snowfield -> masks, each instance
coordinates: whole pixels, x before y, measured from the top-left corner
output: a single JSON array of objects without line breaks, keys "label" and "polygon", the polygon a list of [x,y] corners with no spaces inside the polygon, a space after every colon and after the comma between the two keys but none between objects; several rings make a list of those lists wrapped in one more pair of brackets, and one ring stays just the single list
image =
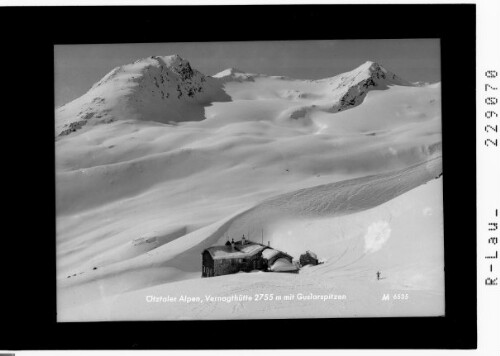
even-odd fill
[{"label": "snowfield", "polygon": [[[56,162],[58,321],[104,320],[141,320],[444,315],[444,294],[440,84],[418,85],[407,82],[374,62],[368,62],[350,72],[321,80],[311,81],[249,73],[231,68],[211,77],[198,72],[179,56],[149,57],[114,69],[81,97],[56,109]],[[224,243],[228,237],[238,239],[244,234],[251,240],[266,243],[297,258],[308,249],[316,253],[323,264],[302,268],[298,274],[256,272],[201,279],[201,252],[208,247]],[[267,295],[267,299],[247,300],[258,295]]]}]

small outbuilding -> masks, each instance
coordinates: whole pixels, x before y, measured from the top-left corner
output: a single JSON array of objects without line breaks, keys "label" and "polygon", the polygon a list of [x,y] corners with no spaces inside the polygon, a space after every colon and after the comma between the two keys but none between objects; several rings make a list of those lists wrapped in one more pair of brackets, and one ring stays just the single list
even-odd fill
[{"label": "small outbuilding", "polygon": [[310,265],[318,265],[319,262],[316,254],[310,251],[306,251],[306,253],[302,254],[300,257],[299,261],[301,266]]}]

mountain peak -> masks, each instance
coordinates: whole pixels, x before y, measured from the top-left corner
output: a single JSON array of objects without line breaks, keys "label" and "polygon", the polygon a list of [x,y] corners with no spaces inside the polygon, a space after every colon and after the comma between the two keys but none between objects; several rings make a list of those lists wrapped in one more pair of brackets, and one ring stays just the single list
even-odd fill
[{"label": "mountain peak", "polygon": [[370,80],[374,86],[397,85],[403,85],[407,86],[412,84],[411,83],[401,78],[392,72],[388,70],[378,63],[373,61],[368,60],[350,72],[349,73],[356,78],[366,80]]},{"label": "mountain peak", "polygon": [[[115,68],[92,86],[88,92],[78,99],[73,107],[78,107],[78,113],[63,107],[58,110],[65,110],[64,119],[59,120],[57,128],[59,135],[67,135],[80,129],[89,121],[94,124],[112,122],[121,117],[135,118],[141,120],[164,122],[175,122],[186,121],[185,117],[195,120],[203,119],[204,107],[210,103],[216,101],[228,101],[230,97],[221,89],[221,83],[192,68],[189,62],[178,55],[174,54],[169,56],[150,56]],[[188,111],[189,115],[184,114]]]},{"label": "mountain peak", "polygon": [[401,86],[414,86],[414,84],[402,79],[395,74],[389,71],[376,62],[371,61],[367,61],[356,68],[349,72],[342,74],[335,78],[337,88],[341,88],[344,92],[339,102],[332,107],[333,112],[341,111],[358,105],[362,102],[369,91],[374,90],[382,90],[386,89],[390,86],[396,85]]},{"label": "mountain peak", "polygon": [[184,59],[179,55],[177,54],[172,54],[174,55],[164,56],[154,56],[153,58],[163,62],[166,66],[171,67],[181,66],[190,65],[188,61]]},{"label": "mountain peak", "polygon": [[192,69],[190,63],[177,54],[166,56],[152,56],[139,59],[131,63],[117,67],[107,74],[99,81],[93,85],[91,89],[94,89],[104,84],[126,78],[130,82],[146,76],[147,73],[151,77],[152,77],[164,72],[170,72],[176,75],[183,81],[188,79],[192,79],[195,75],[203,76],[202,74]]},{"label": "mountain peak", "polygon": [[160,65],[160,67],[165,66],[175,73],[179,75],[182,80],[189,79],[195,74],[189,62],[181,57],[179,54],[173,54],[175,55],[163,56],[152,56],[151,58],[157,61]]},{"label": "mountain peak", "polygon": [[233,67],[229,68],[228,68],[214,75],[212,77],[219,78],[231,76],[232,77],[239,75],[237,74],[248,74],[241,70]]},{"label": "mountain peak", "polygon": [[371,67],[371,66],[375,65],[379,66],[379,64],[373,61],[369,60],[365,61],[361,66],[367,67]]},{"label": "mountain peak", "polygon": [[367,71],[371,73],[378,72],[388,73],[389,71],[383,67],[378,63],[373,61],[368,60],[356,68],[361,71]]}]

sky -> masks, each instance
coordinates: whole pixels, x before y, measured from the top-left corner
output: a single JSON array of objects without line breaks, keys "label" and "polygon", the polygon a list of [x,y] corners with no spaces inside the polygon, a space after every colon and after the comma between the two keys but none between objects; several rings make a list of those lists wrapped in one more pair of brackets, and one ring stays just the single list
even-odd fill
[{"label": "sky", "polygon": [[228,68],[236,68],[245,72],[287,76],[298,79],[318,79],[330,77],[355,68],[368,60],[376,62],[406,80],[413,81],[435,82],[440,81],[440,46],[439,39],[392,39],[388,40],[334,40],[227,42],[157,43],[120,44],[60,45],[54,46],[55,94],[55,107],[60,106],[84,94],[96,82],[115,67],[133,62],[138,59],[155,55],[162,56],[177,54],[189,61],[192,67],[207,75],[212,75]]}]

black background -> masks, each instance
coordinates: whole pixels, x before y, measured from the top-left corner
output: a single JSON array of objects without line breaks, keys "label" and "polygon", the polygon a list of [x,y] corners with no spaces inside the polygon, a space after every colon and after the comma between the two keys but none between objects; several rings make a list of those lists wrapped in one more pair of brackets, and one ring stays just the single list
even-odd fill
[{"label": "black background", "polygon": [[[0,113],[3,153],[2,158],[4,227],[0,242],[2,261],[0,320],[5,329],[0,337],[0,349],[191,349],[268,348],[476,348],[476,204],[475,147],[475,5],[329,5],[117,7],[0,8],[2,107]],[[372,38],[441,38],[443,125],[443,162],[446,284],[446,317],[290,320],[63,323],[56,323],[56,294],[54,133],[53,44],[273,40],[341,39],[367,39]],[[241,333],[253,335],[250,339],[240,337]]]}]

